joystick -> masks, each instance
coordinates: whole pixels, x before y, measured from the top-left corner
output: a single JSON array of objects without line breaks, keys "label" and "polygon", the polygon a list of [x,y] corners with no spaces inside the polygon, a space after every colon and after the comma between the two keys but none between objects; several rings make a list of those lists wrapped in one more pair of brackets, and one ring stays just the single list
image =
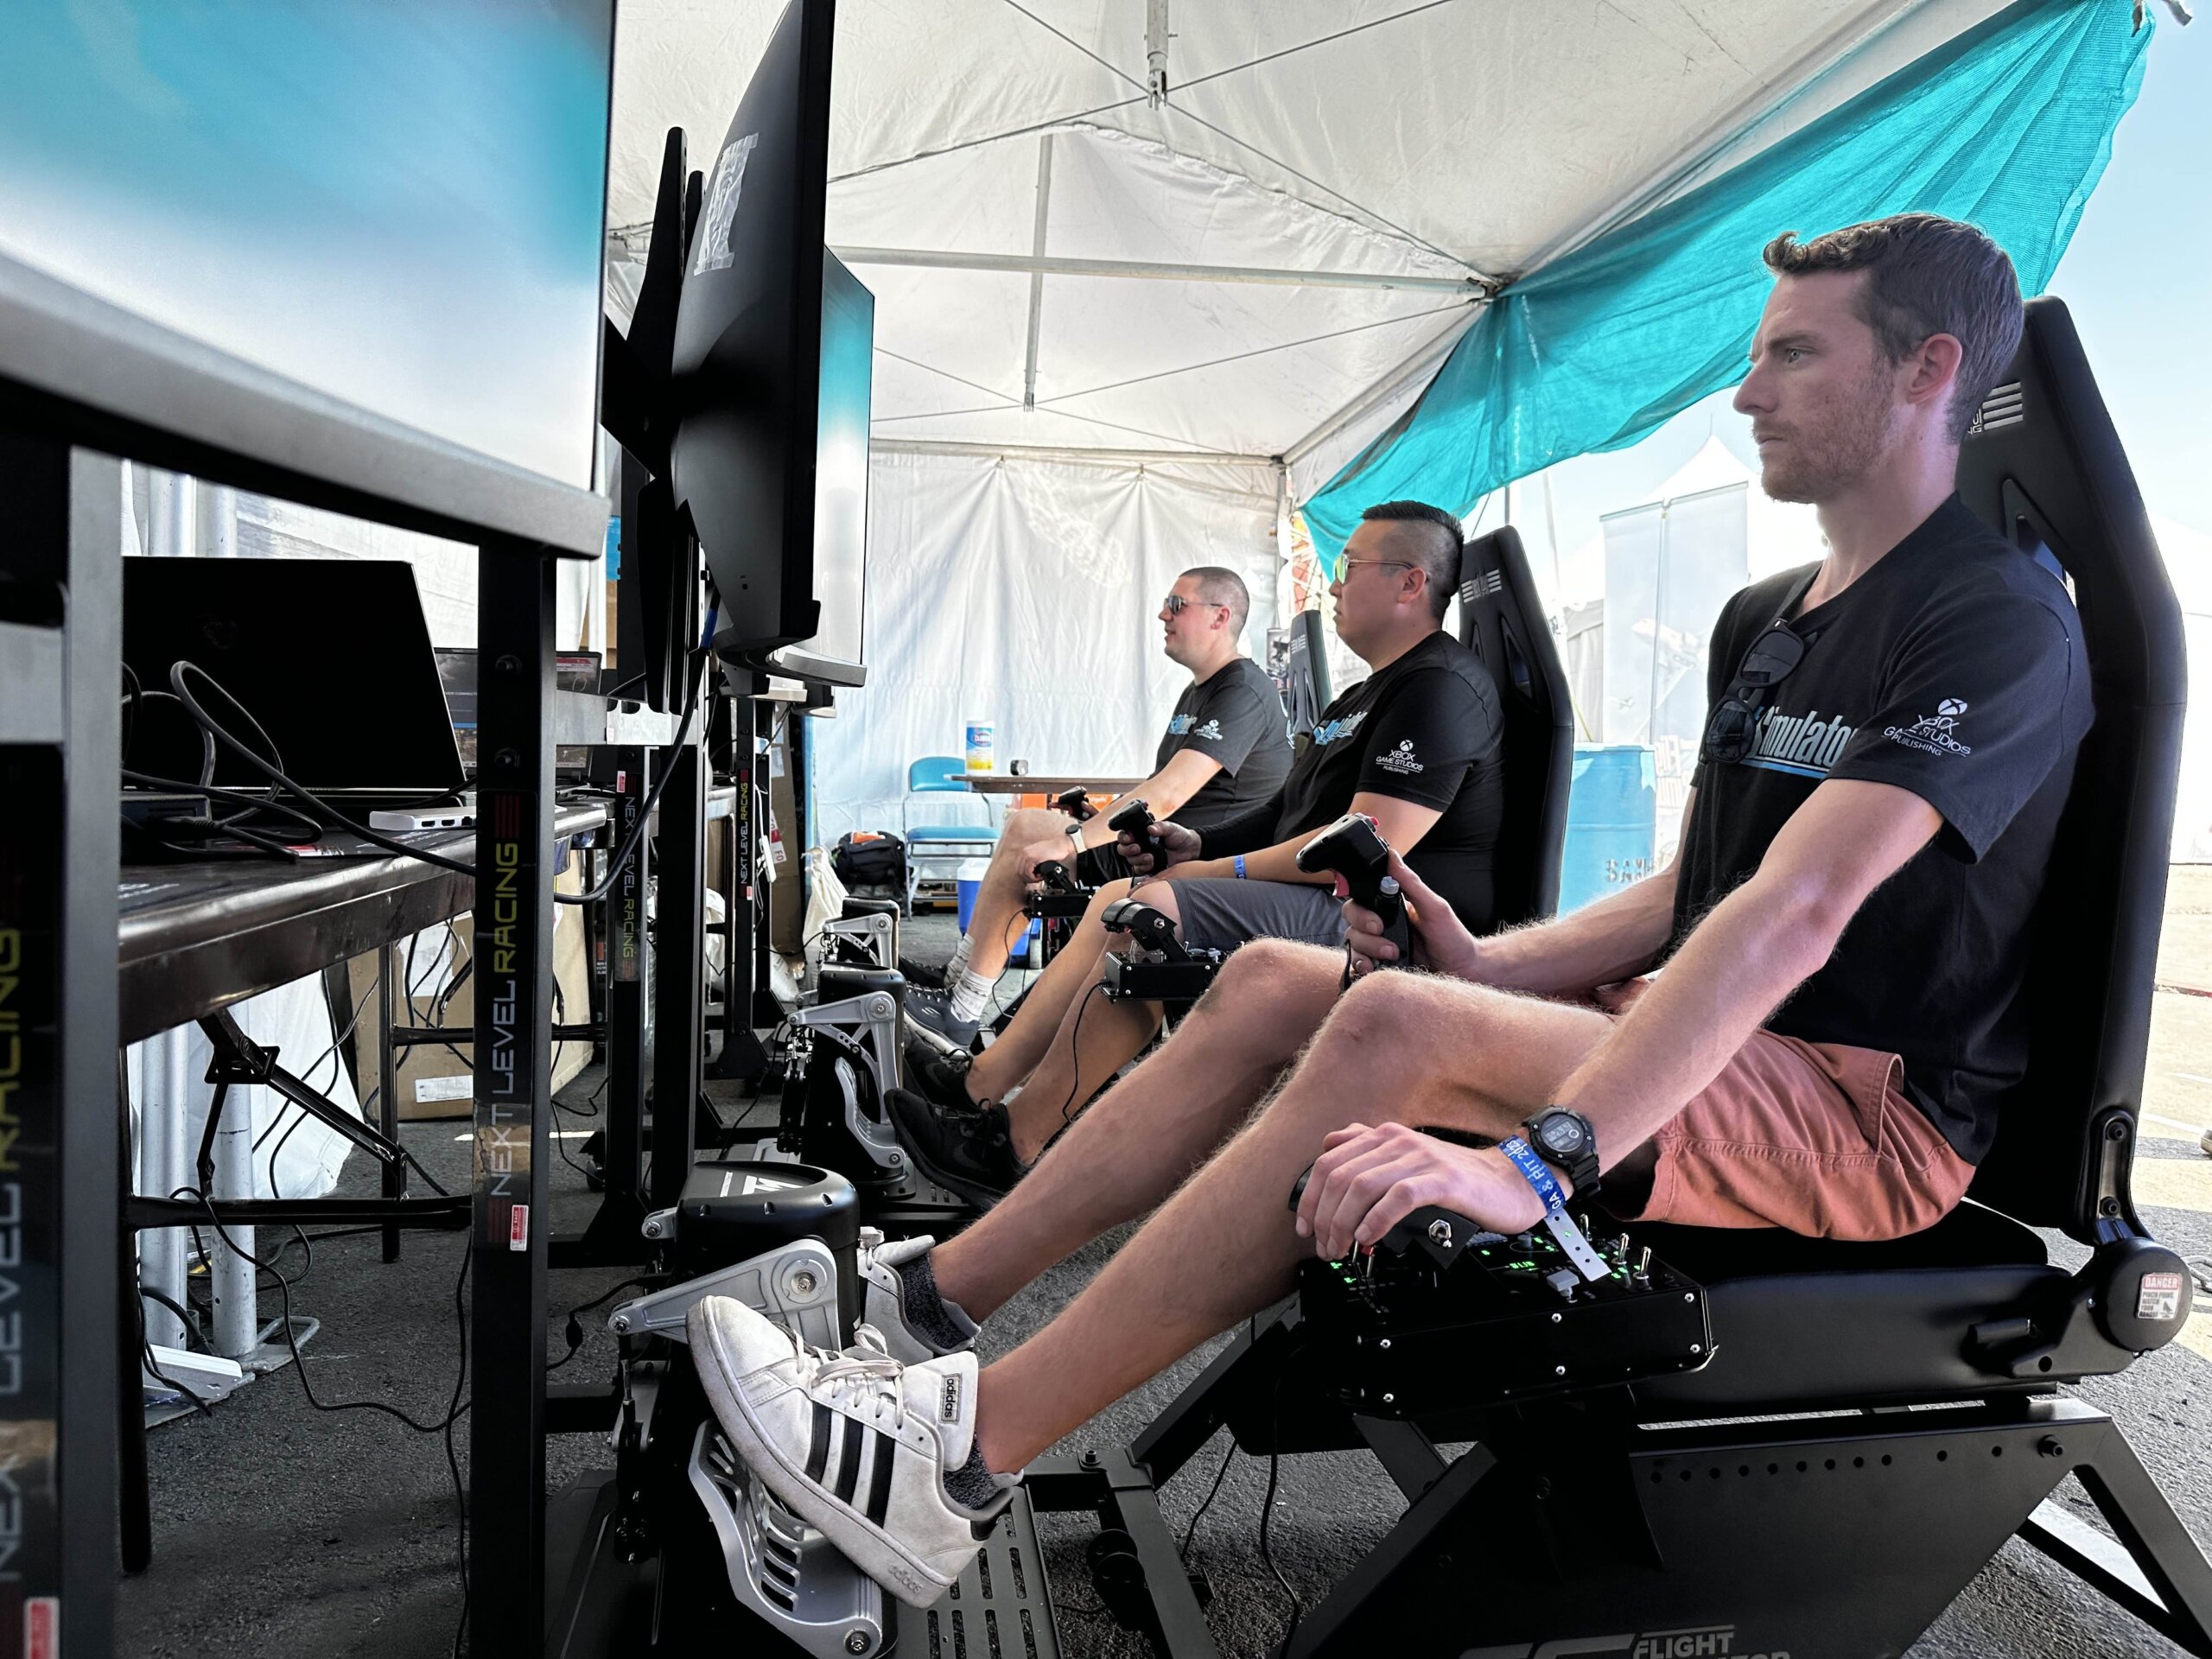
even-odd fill
[{"label": "joystick", "polygon": [[1096,816],[1097,809],[1090,804],[1087,789],[1077,785],[1052,798],[1050,804],[1052,808],[1069,816],[1078,823],[1087,822]]},{"label": "joystick", "polygon": [[1120,835],[1126,835],[1141,843],[1157,843],[1156,821],[1142,798],[1134,798],[1117,809],[1109,819],[1109,827]]},{"label": "joystick", "polygon": [[[1411,928],[1399,883],[1387,873],[1390,851],[1374,819],[1364,814],[1347,814],[1301,846],[1295,858],[1299,869],[1307,872],[1332,871],[1344,877],[1350,897],[1382,918],[1386,936],[1398,952],[1391,963],[1375,964],[1382,967],[1411,965]],[[1350,951],[1342,985],[1348,988],[1353,978]]]}]

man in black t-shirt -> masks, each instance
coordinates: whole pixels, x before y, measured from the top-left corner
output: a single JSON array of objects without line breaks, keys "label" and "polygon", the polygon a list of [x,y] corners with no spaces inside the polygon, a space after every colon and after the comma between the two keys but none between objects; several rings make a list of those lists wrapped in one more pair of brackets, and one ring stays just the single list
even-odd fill
[{"label": "man in black t-shirt", "polygon": [[895,1122],[910,1153],[933,1179],[982,1202],[1001,1193],[1064,1125],[1159,1029],[1160,1007],[1096,996],[1110,946],[1098,918],[1108,905],[1129,893],[1173,919],[1187,944],[1230,951],[1262,937],[1339,946],[1344,928],[1332,877],[1299,871],[1294,855],[1313,834],[1350,811],[1367,812],[1471,929],[1487,931],[1491,911],[1491,864],[1502,817],[1501,713],[1496,688],[1479,659],[1440,627],[1457,578],[1462,542],[1456,518],[1420,503],[1391,503],[1372,509],[1347,546],[1334,592],[1339,635],[1376,671],[1332,703],[1272,798],[1217,823],[1193,824],[1186,813],[1160,832],[1156,853],[1123,837],[1121,853],[1149,880],[1102,887],[1083,923],[994,1045],[970,1062],[917,1050],[912,1070],[925,1096],[894,1103]]},{"label": "man in black t-shirt", "polygon": [[[1191,673],[1156,749],[1154,774],[1130,791],[1161,818],[1202,830],[1273,797],[1289,768],[1291,755],[1281,697],[1269,675],[1238,648],[1250,606],[1245,582],[1224,566],[1188,569],[1179,576],[1160,611],[1165,654]],[[946,971],[944,991],[910,991],[905,1008],[916,1023],[963,1048],[971,1043],[996,981],[1003,972],[1037,865],[1050,859],[1070,863],[1078,881],[1094,888],[1131,873],[1114,850],[1105,813],[1081,825],[1055,810],[1023,809],[1007,813],[966,931]]]},{"label": "man in black t-shirt", "polygon": [[[1819,566],[1748,588],[1730,603],[1715,640],[1708,721],[1678,856],[1648,880],[1551,924],[1479,938],[1402,862],[1424,973],[1368,973],[1340,996],[1341,954],[1268,941],[1241,950],[1173,1039],[1097,1104],[997,1207],[957,1238],[891,1267],[899,1294],[869,1303],[906,1374],[886,1379],[907,1397],[953,1400],[947,1457],[887,1496],[895,1527],[846,1531],[849,1551],[880,1545],[957,1568],[969,1547],[948,1521],[992,1506],[1022,1465],[1127,1391],[1288,1292],[1301,1256],[1342,1259],[1429,1203],[1509,1235],[1537,1226],[1602,1178],[1605,1208],[1618,1217],[1872,1240],[1926,1229],[1958,1203],[2026,1061],[2022,995],[2031,928],[2092,703],[2081,632],[2062,583],[1978,524],[1953,494],[1960,440],[2018,344],[2022,310],[2010,260],[1971,226],[1909,214],[1765,250],[1777,276],[1735,404],[1750,416],[1769,493],[1816,505],[1830,551]],[[964,1348],[976,1326],[1046,1266],[1150,1211],[1100,1277],[1054,1320],[980,1370]],[[709,1319],[722,1394],[791,1351],[790,1339],[740,1304],[715,1302]],[[1392,956],[1372,914],[1351,907],[1352,950],[1370,963]],[[802,1489],[793,1509],[838,1525],[830,1493]],[[800,1381],[818,1414],[851,1410],[810,1374]],[[796,1447],[778,1446],[785,1469],[804,1462],[808,1429],[798,1413]],[[1284,1197],[1311,1165],[1294,1220]]]}]

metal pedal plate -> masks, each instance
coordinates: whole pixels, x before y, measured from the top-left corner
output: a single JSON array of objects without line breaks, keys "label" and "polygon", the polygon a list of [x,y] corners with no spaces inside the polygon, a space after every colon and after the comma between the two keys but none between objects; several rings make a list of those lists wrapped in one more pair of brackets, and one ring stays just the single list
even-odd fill
[{"label": "metal pedal plate", "polygon": [[1061,1659],[1044,1555],[1039,1542],[1029,1493],[1018,1489],[978,1555],[944,1598],[925,1611],[887,1599],[898,1613],[896,1659]]}]

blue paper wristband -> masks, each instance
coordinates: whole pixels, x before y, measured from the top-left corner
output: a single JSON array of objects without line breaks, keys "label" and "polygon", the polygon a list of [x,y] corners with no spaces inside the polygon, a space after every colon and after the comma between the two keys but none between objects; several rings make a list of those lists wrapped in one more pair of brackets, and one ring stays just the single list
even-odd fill
[{"label": "blue paper wristband", "polygon": [[1510,1136],[1498,1143],[1498,1147],[1534,1189],[1543,1202],[1549,1215],[1562,1214],[1565,1209],[1565,1197],[1551,1168],[1522,1137]]},{"label": "blue paper wristband", "polygon": [[1232,862],[1236,879],[1242,880],[1248,879],[1245,860],[1243,855],[1234,856]]}]

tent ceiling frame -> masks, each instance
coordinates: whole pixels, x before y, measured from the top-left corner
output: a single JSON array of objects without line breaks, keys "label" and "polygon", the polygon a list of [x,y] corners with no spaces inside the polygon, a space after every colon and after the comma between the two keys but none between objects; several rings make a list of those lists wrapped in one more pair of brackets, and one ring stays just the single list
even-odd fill
[{"label": "tent ceiling frame", "polygon": [[1497,284],[1485,278],[1398,274],[1365,271],[1209,265],[1128,260],[1075,258],[1043,253],[1011,254],[871,247],[839,246],[834,251],[848,264],[996,272],[1039,276],[1054,275],[1192,283],[1209,283],[1446,292],[1480,297],[1494,291]]},{"label": "tent ceiling frame", "polygon": [[1464,317],[1456,317],[1363,391],[1283,451],[1285,463],[1294,467],[1335,435],[1401,391],[1409,382],[1429,371],[1452,349],[1487,306],[1471,306]]},{"label": "tent ceiling frame", "polygon": [[[1045,272],[1039,269],[1031,274],[1022,407],[1034,409]],[[1052,135],[1048,132],[1040,137],[1032,254],[1040,261],[1045,256],[1050,212],[1052,156]]]},{"label": "tent ceiling frame", "polygon": [[871,453],[906,454],[965,456],[1099,462],[1274,468],[1282,463],[1280,456],[1193,450],[1132,448],[1103,448],[930,440],[870,438]]}]

